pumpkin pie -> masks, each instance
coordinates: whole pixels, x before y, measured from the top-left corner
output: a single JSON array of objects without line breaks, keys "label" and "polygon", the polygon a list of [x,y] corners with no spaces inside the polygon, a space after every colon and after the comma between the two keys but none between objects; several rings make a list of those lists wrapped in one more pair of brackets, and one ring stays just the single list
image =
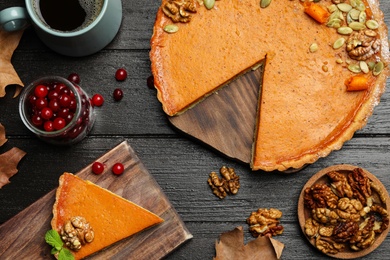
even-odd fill
[{"label": "pumpkin pie", "polygon": [[157,14],[151,41],[150,60],[157,96],[166,114],[170,116],[179,115],[264,60],[265,67],[258,103],[257,122],[255,128],[251,165],[252,169],[265,171],[297,169],[328,155],[331,151],[340,149],[345,141],[349,140],[357,130],[364,126],[384,91],[389,71],[387,67],[389,60],[388,32],[377,0],[346,0],[339,6],[328,0],[322,0],[318,2],[294,0],[279,2],[271,0],[269,6],[260,6],[267,1],[249,0],[216,1],[213,7],[206,8],[202,1],[178,0],[163,0]]},{"label": "pumpkin pie", "polygon": [[79,251],[71,251],[76,259],[81,259],[102,249],[116,242],[128,237],[163,221],[160,217],[141,207],[97,185],[69,173],[64,173],[59,180],[59,186],[56,192],[56,200],[53,209],[53,218],[51,222],[52,228],[60,233],[65,223],[74,217],[80,217],[85,219],[93,230],[94,236],[92,242],[84,244]]}]

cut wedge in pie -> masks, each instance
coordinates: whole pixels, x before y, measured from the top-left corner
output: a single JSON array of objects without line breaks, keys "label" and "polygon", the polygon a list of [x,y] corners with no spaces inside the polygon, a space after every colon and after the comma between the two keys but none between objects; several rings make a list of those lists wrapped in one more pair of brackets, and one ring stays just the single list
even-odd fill
[{"label": "cut wedge in pie", "polygon": [[52,228],[60,233],[65,223],[74,217],[82,217],[88,222],[94,233],[94,237],[93,241],[82,246],[79,251],[71,251],[76,259],[81,259],[98,251],[116,242],[133,235],[143,230],[163,221],[160,217],[145,209],[99,186],[84,180],[70,173],[64,173],[59,180],[59,186],[56,192],[56,199],[53,210]]},{"label": "cut wedge in pie", "polygon": [[[388,30],[377,0],[347,0],[341,5],[334,5],[331,0],[322,0],[317,3],[297,1],[272,1],[263,9],[260,0],[248,0],[216,1],[212,9],[207,9],[201,1],[177,0],[164,0],[157,14],[151,44],[151,66],[158,98],[166,114],[170,116],[179,115],[236,78],[265,60],[264,74],[259,99],[252,154],[251,169],[264,171],[298,169],[328,155],[331,151],[340,149],[345,141],[351,139],[355,132],[364,126],[385,89],[389,70],[387,66],[390,61],[388,38]],[[318,11],[323,14],[317,17]]]}]

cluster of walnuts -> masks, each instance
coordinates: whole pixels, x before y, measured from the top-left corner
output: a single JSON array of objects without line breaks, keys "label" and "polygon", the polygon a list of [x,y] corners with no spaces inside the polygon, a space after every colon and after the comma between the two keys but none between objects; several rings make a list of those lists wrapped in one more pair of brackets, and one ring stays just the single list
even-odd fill
[{"label": "cluster of walnuts", "polygon": [[162,10],[166,16],[168,16],[173,22],[177,22],[186,23],[191,21],[192,15],[193,14],[197,12],[195,3],[191,0],[168,0],[162,8]]},{"label": "cluster of walnuts", "polygon": [[94,233],[93,229],[84,217],[79,216],[75,216],[66,221],[60,231],[60,235],[66,246],[70,249],[74,251],[79,251],[83,245],[87,243],[91,243],[94,239]]},{"label": "cluster of walnuts", "polygon": [[343,251],[349,248],[355,251],[359,251],[368,247],[374,243],[377,234],[381,233],[389,226],[389,218],[387,210],[383,206],[385,203],[385,197],[383,192],[375,183],[370,180],[361,168],[356,168],[347,174],[340,172],[330,172],[326,175],[329,179],[329,184],[325,183],[318,183],[308,188],[304,192],[304,201],[305,207],[311,211],[311,216],[305,221],[305,232],[308,237],[314,239],[316,247],[325,254],[335,254]]}]

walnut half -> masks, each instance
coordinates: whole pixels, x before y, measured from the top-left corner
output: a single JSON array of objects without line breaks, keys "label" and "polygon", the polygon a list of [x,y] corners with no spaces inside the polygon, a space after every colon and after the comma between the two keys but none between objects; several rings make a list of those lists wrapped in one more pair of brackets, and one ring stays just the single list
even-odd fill
[{"label": "walnut half", "polygon": [[165,15],[172,19],[173,22],[180,22],[185,23],[190,22],[192,15],[192,13],[196,13],[196,7],[193,1],[191,0],[168,0],[162,8],[163,11]]},{"label": "walnut half", "polygon": [[60,235],[66,246],[70,249],[74,251],[79,251],[84,244],[92,242],[94,238],[94,232],[92,228],[85,218],[79,216],[75,216],[65,222],[63,226],[60,231]]}]

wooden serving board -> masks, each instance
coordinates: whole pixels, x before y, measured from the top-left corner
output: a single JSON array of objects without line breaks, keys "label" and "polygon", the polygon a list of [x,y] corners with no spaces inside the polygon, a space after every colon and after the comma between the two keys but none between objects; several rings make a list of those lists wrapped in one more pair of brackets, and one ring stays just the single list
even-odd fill
[{"label": "wooden serving board", "polygon": [[250,71],[236,79],[229,84],[208,97],[198,104],[184,113],[179,115],[168,118],[171,124],[180,131],[213,148],[228,157],[249,164],[251,160],[251,154],[257,115],[257,108],[260,88],[263,72],[262,67]]},{"label": "wooden serving board", "polygon": [[[82,178],[88,180],[121,196],[147,209],[163,218],[164,222],[118,242],[103,250],[92,255],[87,259],[161,259],[192,236],[167,198],[157,183],[141,162],[126,140],[97,160],[105,164],[107,169],[111,169],[112,165],[117,162],[123,163],[126,171],[120,176],[116,176],[107,171],[100,175],[94,175],[91,171],[91,164],[75,174]],[[50,253],[50,247],[43,238],[47,230],[51,229],[52,209],[55,199],[55,190],[53,190],[11,219],[0,226],[0,259],[55,259]]]}]

